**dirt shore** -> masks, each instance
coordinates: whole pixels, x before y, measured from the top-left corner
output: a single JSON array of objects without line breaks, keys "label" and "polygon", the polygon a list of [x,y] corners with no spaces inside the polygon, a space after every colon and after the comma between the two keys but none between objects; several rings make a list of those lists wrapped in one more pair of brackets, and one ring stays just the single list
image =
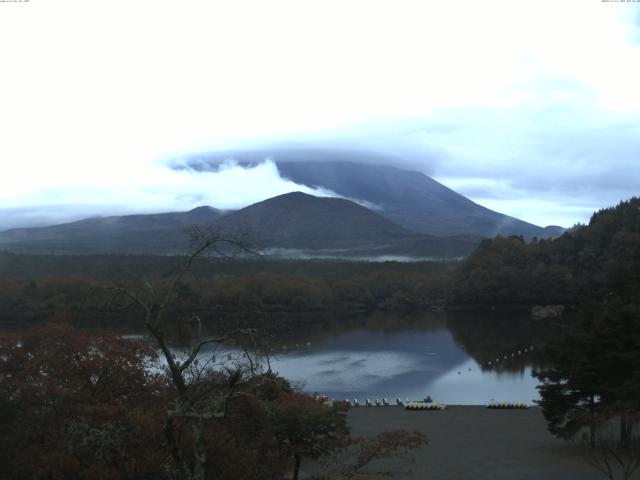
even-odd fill
[{"label": "dirt shore", "polygon": [[[391,478],[406,480],[599,480],[606,478],[584,462],[581,447],[559,440],[547,432],[544,419],[538,407],[525,410],[492,410],[479,406],[450,406],[446,411],[408,411],[398,407],[360,407],[351,409],[348,416],[353,435],[370,436],[386,430],[402,429],[417,430],[427,435],[428,445],[412,453],[415,463],[404,460],[395,460],[373,466],[388,468],[398,472]],[[379,476],[372,475],[366,477],[373,479]]]}]

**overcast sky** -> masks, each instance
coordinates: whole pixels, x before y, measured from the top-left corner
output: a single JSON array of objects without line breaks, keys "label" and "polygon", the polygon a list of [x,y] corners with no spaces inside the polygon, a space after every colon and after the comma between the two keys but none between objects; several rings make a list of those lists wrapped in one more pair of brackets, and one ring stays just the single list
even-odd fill
[{"label": "overcast sky", "polygon": [[404,162],[485,206],[541,225],[586,222],[591,212],[640,193],[640,4],[595,0],[475,1],[255,1],[97,1],[32,0],[20,3],[0,2],[0,211],[7,217],[45,219],[52,204],[59,216],[114,212],[182,210],[206,203],[222,208],[239,207],[298,187],[279,178],[271,164],[247,172],[231,167],[216,175],[172,171],[167,165],[171,158],[197,152],[281,142],[349,145],[402,154]]}]

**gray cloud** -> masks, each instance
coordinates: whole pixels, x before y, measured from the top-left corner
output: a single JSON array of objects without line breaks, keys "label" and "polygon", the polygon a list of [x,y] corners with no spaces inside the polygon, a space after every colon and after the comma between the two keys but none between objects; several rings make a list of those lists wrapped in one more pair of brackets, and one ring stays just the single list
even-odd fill
[{"label": "gray cloud", "polygon": [[[423,170],[459,192],[482,204],[488,204],[492,208],[539,223],[553,223],[540,218],[540,202],[554,202],[568,212],[563,223],[586,221],[592,210],[608,206],[640,193],[640,123],[627,112],[618,114],[596,109],[590,96],[594,92],[571,81],[554,83],[545,81],[534,84],[536,101],[515,109],[499,108],[465,109],[443,112],[443,117],[433,124],[423,123],[396,136],[396,143],[404,142],[413,162],[420,163],[419,150],[425,146],[431,153]],[[529,198],[531,205],[529,214],[522,201],[517,212],[510,209],[512,203]],[[563,101],[543,100],[562,96],[572,99]],[[448,124],[449,128],[436,128]]]},{"label": "gray cloud", "polygon": [[278,159],[288,158],[315,160],[340,158],[340,151],[347,152],[349,159],[372,164],[385,163],[408,169],[421,171],[477,202],[499,211],[542,225],[553,223],[567,225],[587,221],[593,211],[639,194],[640,164],[640,124],[628,115],[599,111],[593,107],[593,90],[570,79],[544,79],[526,84],[533,100],[517,108],[477,107],[443,111],[429,119],[407,119],[369,128],[362,131],[343,132],[338,138],[327,135],[284,141],[276,140],[249,153],[235,155],[241,159],[256,161],[269,156],[269,152],[278,151]]}]

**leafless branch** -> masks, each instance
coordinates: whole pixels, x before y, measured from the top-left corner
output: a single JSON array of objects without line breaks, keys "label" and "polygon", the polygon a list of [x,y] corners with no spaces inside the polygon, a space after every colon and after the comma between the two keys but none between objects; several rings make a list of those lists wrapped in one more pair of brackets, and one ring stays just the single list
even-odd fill
[{"label": "leafless branch", "polygon": [[637,469],[640,467],[640,438],[636,434],[623,443],[609,424],[600,427],[593,446],[585,443],[584,458],[586,463],[590,465],[611,480],[616,480],[619,474],[621,479],[629,480]]},{"label": "leafless branch", "polygon": [[[196,363],[203,348],[209,344],[219,344],[230,341],[249,340],[257,352],[256,333],[253,329],[235,329],[223,335],[203,340],[193,347],[182,362],[171,351],[163,326],[164,315],[176,299],[176,290],[187,273],[191,270],[196,259],[210,252],[227,258],[240,254],[260,255],[259,251],[252,249],[239,238],[225,238],[212,228],[204,226],[194,226],[189,231],[192,242],[192,250],[183,264],[170,273],[168,285],[160,292],[149,282],[144,282],[144,295],[140,295],[125,286],[117,286],[113,290],[131,300],[132,304],[141,307],[143,311],[143,322],[148,332],[152,336],[161,352],[177,395],[173,407],[166,412],[164,433],[180,477],[190,480],[204,480],[207,453],[203,438],[203,422],[227,416],[229,403],[233,397],[247,393],[238,391],[238,387],[242,374],[240,369],[229,373],[227,384],[217,382],[208,375],[213,363],[210,359],[201,366]],[[191,433],[193,450],[191,459],[187,462],[182,454],[180,434],[184,430],[185,426]],[[249,363],[249,371],[253,376],[256,372],[256,366],[244,344],[239,342]]]},{"label": "leafless branch", "polygon": [[198,343],[195,348],[194,347],[185,361],[179,366],[180,371],[182,372],[192,364],[201,350],[205,345],[214,343],[217,344],[223,343],[230,340],[235,339],[242,335],[248,335],[252,337],[255,331],[251,329],[237,329],[232,331],[224,336],[216,338],[209,338]]}]

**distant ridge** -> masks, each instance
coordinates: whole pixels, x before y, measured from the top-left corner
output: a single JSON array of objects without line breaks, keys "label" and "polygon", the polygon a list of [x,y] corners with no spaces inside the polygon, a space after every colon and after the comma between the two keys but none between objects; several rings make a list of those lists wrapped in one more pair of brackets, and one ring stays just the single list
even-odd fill
[{"label": "distant ridge", "polygon": [[0,233],[0,249],[21,253],[86,254],[111,253],[142,254],[185,254],[189,248],[189,238],[185,230],[192,224],[208,224],[224,236],[243,239],[253,247],[277,250],[277,256],[300,256],[342,258],[386,256],[428,257],[443,258],[459,257],[469,254],[479,242],[480,238],[452,237],[442,238],[410,232],[376,213],[351,201],[339,198],[316,197],[299,192],[282,195],[254,204],[235,212],[224,212],[208,207],[201,207],[188,212],[144,215],[135,215],[94,218],[53,226],[10,230]]},{"label": "distant ridge", "polygon": [[29,253],[64,253],[68,254],[79,253],[185,253],[188,239],[185,229],[190,225],[214,222],[226,213],[206,205],[186,212],[181,212],[100,217],[93,217],[69,223],[43,227],[12,229],[0,233],[0,249]]},{"label": "distant ridge", "polygon": [[346,197],[367,201],[379,207],[381,214],[403,227],[417,232],[443,236],[458,235],[478,235],[484,237],[492,237],[496,235],[522,235],[528,237],[545,235],[543,228],[490,210],[475,203],[422,173],[384,165],[367,165],[345,161],[319,162],[304,162],[289,161],[276,163],[281,175],[297,183],[310,186],[321,186]]},{"label": "distant ridge", "polygon": [[423,174],[389,165],[400,159],[377,153],[315,149],[276,149],[235,152],[220,152],[195,156],[174,165],[176,169],[187,168],[199,171],[217,170],[224,160],[235,159],[244,166],[258,164],[269,158],[275,162],[280,175],[296,184],[330,191],[343,198],[314,197],[297,191],[262,201],[235,212],[223,212],[210,207],[201,207],[185,212],[92,218],[48,227],[15,229],[0,233],[0,249],[29,253],[150,253],[165,254],[184,253],[188,248],[188,236],[184,230],[191,224],[210,224],[227,233],[249,235],[255,245],[269,249],[299,250],[303,255],[353,256],[396,255],[443,258],[460,257],[471,252],[481,239],[498,235],[520,235],[527,239],[557,237],[565,231],[562,227],[552,226],[543,228],[493,211],[479,205]]},{"label": "distant ridge", "polygon": [[394,255],[443,258],[461,257],[470,253],[480,241],[480,237],[438,237],[410,232],[376,213],[352,201],[340,198],[318,197],[299,192],[295,192],[278,196],[249,206],[219,219],[214,225],[221,231],[232,235],[236,232],[250,235],[250,241],[260,247],[298,250],[300,254],[339,257],[364,257]]},{"label": "distant ridge", "polygon": [[233,159],[244,165],[259,164],[268,158],[274,161],[282,177],[298,184],[314,188],[322,187],[344,197],[378,206],[376,212],[397,224],[415,232],[441,236],[468,235],[489,238],[498,235],[521,235],[527,238],[557,236],[565,230],[561,227],[545,228],[496,212],[477,204],[420,172],[394,167],[401,159],[388,155],[370,152],[346,150],[290,148],[273,148],[254,150],[217,152],[195,156],[186,161],[187,166],[196,170],[216,170],[224,160]]}]

